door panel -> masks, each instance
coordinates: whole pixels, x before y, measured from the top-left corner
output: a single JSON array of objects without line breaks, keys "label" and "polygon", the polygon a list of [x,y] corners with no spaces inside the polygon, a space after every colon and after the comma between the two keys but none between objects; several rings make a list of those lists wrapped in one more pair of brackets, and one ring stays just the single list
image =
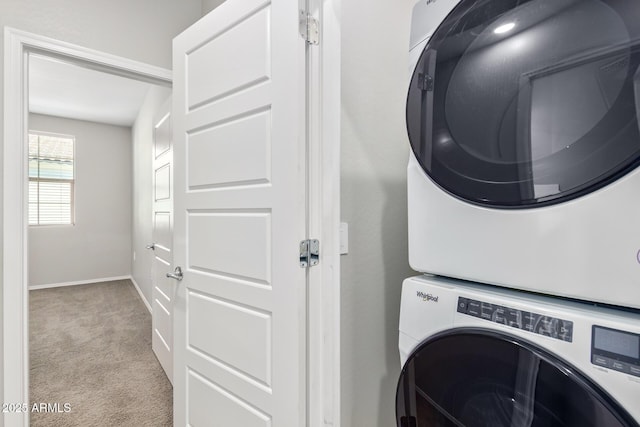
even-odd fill
[{"label": "door panel", "polygon": [[255,409],[242,400],[222,389],[194,371],[190,370],[188,377],[188,394],[194,398],[190,402],[191,425],[196,426],[203,426],[212,425],[210,419],[210,413],[205,408],[212,407],[217,408],[216,414],[221,426],[271,427],[272,425],[269,415]]},{"label": "door panel", "polygon": [[[185,65],[187,79],[191,83],[187,89],[187,104],[191,110],[203,104],[236,92],[240,89],[269,79],[270,71],[270,60],[271,54],[269,34],[270,14],[271,8],[267,5],[251,15],[243,17],[228,29],[222,28],[216,29],[222,33],[211,34],[210,39],[200,46],[187,53]],[[225,60],[212,61],[211,58],[217,58]]]},{"label": "door panel", "polygon": [[160,303],[165,306],[169,306],[173,299],[173,296],[175,292],[175,285],[172,280],[171,280],[166,277],[166,273],[172,270],[170,263],[163,261],[161,257],[156,256],[154,266],[154,300],[160,298]]},{"label": "door panel", "polygon": [[183,267],[184,278],[179,284],[174,306],[175,338],[175,372],[174,418],[177,425],[225,425],[296,427],[306,424],[306,338],[306,273],[299,266],[299,243],[306,231],[305,44],[298,34],[298,2],[289,0],[248,0],[224,3],[174,40],[174,154],[178,172],[175,176],[175,264]]},{"label": "door panel", "polygon": [[232,213],[192,213],[187,216],[188,238],[188,249],[190,256],[190,267],[195,269],[206,270],[233,277],[241,277],[248,280],[270,285],[271,278],[270,272],[271,254],[270,250],[271,234],[271,212],[253,213],[249,211],[239,211]]},{"label": "door panel", "polygon": [[174,280],[166,277],[166,273],[172,271],[173,259],[172,218],[173,203],[172,190],[172,175],[173,159],[171,117],[171,100],[169,99],[161,108],[155,121],[154,132],[154,182],[153,223],[154,259],[153,264],[153,322],[152,347],[170,381],[173,381],[173,303],[176,286]]},{"label": "door panel", "polygon": [[[165,200],[170,198],[170,182],[171,178],[170,169],[170,163],[163,163],[161,167],[157,168],[155,171],[154,187],[155,191],[155,201]],[[160,157],[164,158],[165,156]],[[155,161],[158,162],[158,159]],[[165,162],[167,161],[163,159]]]},{"label": "door panel", "polygon": [[[172,321],[171,314],[166,307],[167,303],[170,301],[162,295],[158,295],[154,302],[153,308],[155,325],[154,329],[162,331],[168,331],[163,335],[157,334],[157,337],[161,338],[162,341],[168,352],[170,352],[170,344],[172,341]],[[167,362],[172,363],[170,357]]]},{"label": "door panel", "polygon": [[[187,323],[190,333],[188,340],[189,347],[196,348],[223,363],[253,378],[267,386],[271,387],[271,353],[270,349],[271,335],[271,314],[257,309],[250,309],[234,303],[230,303],[213,297],[192,291],[188,296],[189,311]],[[234,327],[205,329],[197,326],[207,322],[210,317],[216,318],[221,324],[232,325]],[[244,335],[237,335],[236,330],[246,331]]]},{"label": "door panel", "polygon": [[154,214],[154,243],[158,246],[160,246],[160,250],[171,247],[172,238],[171,233],[171,212],[165,211],[155,211]]},{"label": "door panel", "polygon": [[[212,127],[204,131],[198,132],[190,135],[187,142],[188,148],[189,184],[191,188],[213,186],[232,183],[236,184],[259,183],[270,183],[270,157],[271,145],[270,126],[271,120],[270,111],[266,110]],[[206,163],[205,168],[202,163]]]}]

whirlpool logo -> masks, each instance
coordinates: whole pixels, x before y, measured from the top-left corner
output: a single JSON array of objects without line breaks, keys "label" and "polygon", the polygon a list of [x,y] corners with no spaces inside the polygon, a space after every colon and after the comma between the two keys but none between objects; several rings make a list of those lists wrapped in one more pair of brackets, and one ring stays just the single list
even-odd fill
[{"label": "whirlpool logo", "polygon": [[421,291],[417,291],[417,297],[421,298],[423,301],[427,302],[432,301],[436,303],[438,302],[439,297],[431,294],[427,294]]}]

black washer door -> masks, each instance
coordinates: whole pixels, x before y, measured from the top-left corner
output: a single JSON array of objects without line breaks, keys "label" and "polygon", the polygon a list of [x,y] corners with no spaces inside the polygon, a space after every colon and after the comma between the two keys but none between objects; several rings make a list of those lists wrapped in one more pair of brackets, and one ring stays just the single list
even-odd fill
[{"label": "black washer door", "polygon": [[457,197],[476,204],[500,208],[535,207],[557,203],[589,193],[619,178],[640,164],[640,0],[462,0],[434,33],[422,54],[413,74],[407,100],[407,128],[413,152],[424,170],[440,187]]},{"label": "black washer door", "polygon": [[574,368],[528,342],[491,331],[476,329],[457,329],[435,336],[424,343],[413,353],[403,368],[398,385],[396,399],[397,427],[451,427],[455,426],[476,427],[638,427],[638,423],[604,391]]}]

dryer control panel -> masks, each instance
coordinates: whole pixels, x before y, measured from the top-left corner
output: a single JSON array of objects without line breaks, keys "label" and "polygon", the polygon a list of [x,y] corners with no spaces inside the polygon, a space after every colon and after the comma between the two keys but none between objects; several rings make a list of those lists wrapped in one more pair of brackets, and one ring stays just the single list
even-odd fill
[{"label": "dryer control panel", "polygon": [[611,369],[638,377],[640,377],[640,335],[628,332],[596,325],[592,326],[592,340],[591,363],[598,366]]},{"label": "dryer control panel", "polygon": [[568,320],[542,315],[534,312],[524,311],[506,306],[489,303],[469,298],[459,297],[458,300],[457,311],[460,313],[511,327],[546,336],[568,342],[572,342],[573,336],[573,322]]}]

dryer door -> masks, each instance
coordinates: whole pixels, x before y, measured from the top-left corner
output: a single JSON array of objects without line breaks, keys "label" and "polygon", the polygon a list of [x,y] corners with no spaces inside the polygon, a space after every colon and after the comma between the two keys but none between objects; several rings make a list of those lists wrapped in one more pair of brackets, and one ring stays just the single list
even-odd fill
[{"label": "dryer door", "polygon": [[621,177],[640,163],[640,6],[636,0],[461,0],[432,36],[415,68],[408,93],[406,117],[409,137],[414,154],[425,171],[441,188],[457,197],[475,204],[500,208],[535,207],[557,203],[589,193]]},{"label": "dryer door", "polygon": [[455,426],[476,427],[599,427],[638,426],[637,422],[604,391],[568,364],[523,340],[487,330],[458,329],[435,336],[424,343],[409,358],[402,371],[397,390],[396,413],[398,427],[451,427]]}]

